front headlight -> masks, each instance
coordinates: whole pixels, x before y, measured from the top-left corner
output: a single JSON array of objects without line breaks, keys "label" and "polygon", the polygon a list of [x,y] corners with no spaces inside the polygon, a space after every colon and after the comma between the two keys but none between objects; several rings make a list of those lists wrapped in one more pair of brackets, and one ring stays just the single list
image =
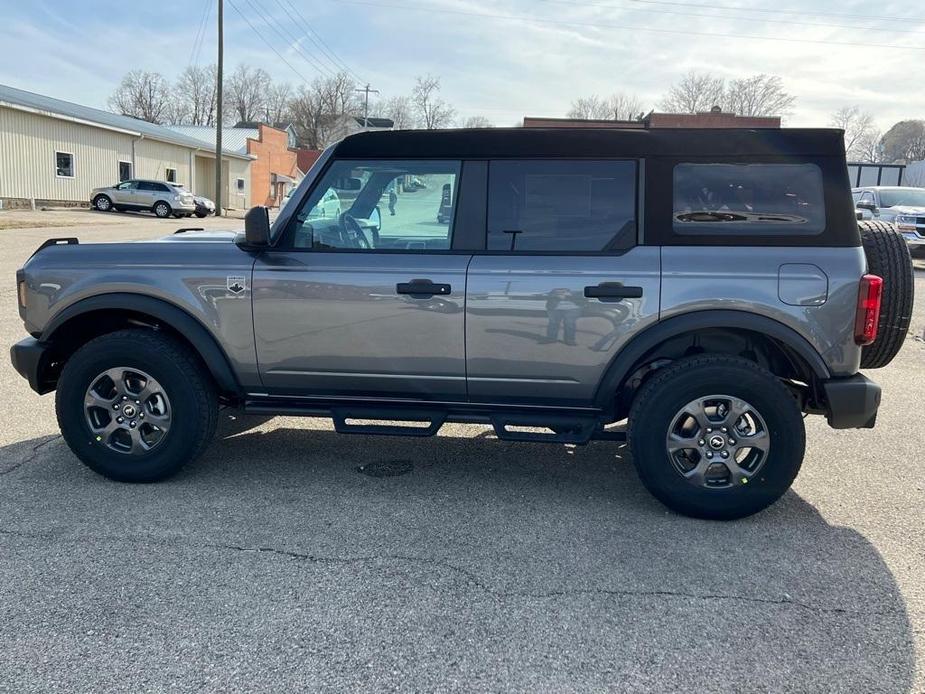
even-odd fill
[{"label": "front headlight", "polygon": [[894,221],[898,230],[905,231],[915,231],[916,227],[916,217],[905,215],[899,215],[895,217]]}]

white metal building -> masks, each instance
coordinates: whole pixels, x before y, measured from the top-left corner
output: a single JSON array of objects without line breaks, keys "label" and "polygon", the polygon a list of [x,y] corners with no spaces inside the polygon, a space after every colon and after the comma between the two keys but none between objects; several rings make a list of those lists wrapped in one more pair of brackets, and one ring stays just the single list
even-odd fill
[{"label": "white metal building", "polygon": [[[0,84],[0,202],[4,207],[55,204],[89,204],[91,190],[130,178],[165,180],[175,182],[200,195],[213,198],[215,191],[215,154],[200,140],[183,135],[163,126],[6,86]],[[249,185],[240,186],[240,181],[250,182],[251,155],[223,149],[223,207],[243,209],[250,205]]]}]

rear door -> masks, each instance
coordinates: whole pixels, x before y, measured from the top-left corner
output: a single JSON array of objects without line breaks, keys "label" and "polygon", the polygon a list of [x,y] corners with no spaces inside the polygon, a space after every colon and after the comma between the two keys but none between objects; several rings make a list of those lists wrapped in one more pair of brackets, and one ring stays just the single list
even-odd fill
[{"label": "rear door", "polygon": [[[406,398],[429,400],[464,400],[466,395],[464,345],[465,270],[471,254],[453,252],[454,219],[440,216],[443,186],[456,189],[462,167],[460,161],[334,161],[296,213],[279,246],[258,256],[253,273],[254,323],[260,374],[264,385],[274,393],[329,397]],[[426,186],[421,188],[409,184],[416,177]]]},{"label": "rear door", "polygon": [[467,275],[466,336],[469,400],[589,406],[606,367],[631,336],[658,319],[660,282],[659,248],[637,245],[639,163],[628,160],[556,160],[495,160],[489,163],[487,250],[472,258]]}]

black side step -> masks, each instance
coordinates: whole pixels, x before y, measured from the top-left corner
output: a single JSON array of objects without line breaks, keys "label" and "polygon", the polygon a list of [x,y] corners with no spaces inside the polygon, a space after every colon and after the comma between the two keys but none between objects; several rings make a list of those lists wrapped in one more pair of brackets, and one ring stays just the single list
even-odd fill
[{"label": "black side step", "polygon": [[[587,444],[599,426],[599,419],[591,417],[559,416],[550,414],[506,413],[492,414],[490,419],[496,435],[500,440],[556,443]],[[516,431],[507,428],[512,426],[554,429],[552,433]]]},{"label": "black side step", "polygon": [[[446,420],[447,416],[446,412],[420,409],[403,409],[384,412],[382,408],[351,408],[332,408],[331,414],[336,432],[341,433],[427,437],[436,435]],[[346,419],[386,420],[402,422],[427,422],[429,426],[408,426],[385,424],[349,424]]]}]

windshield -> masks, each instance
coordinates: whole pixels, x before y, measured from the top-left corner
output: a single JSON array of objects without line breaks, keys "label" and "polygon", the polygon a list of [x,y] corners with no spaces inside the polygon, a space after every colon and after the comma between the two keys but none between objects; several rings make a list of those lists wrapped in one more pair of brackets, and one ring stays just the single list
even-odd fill
[{"label": "windshield", "polygon": [[898,188],[894,189],[880,189],[880,195],[881,207],[907,206],[914,207],[925,207],[925,188]]}]

